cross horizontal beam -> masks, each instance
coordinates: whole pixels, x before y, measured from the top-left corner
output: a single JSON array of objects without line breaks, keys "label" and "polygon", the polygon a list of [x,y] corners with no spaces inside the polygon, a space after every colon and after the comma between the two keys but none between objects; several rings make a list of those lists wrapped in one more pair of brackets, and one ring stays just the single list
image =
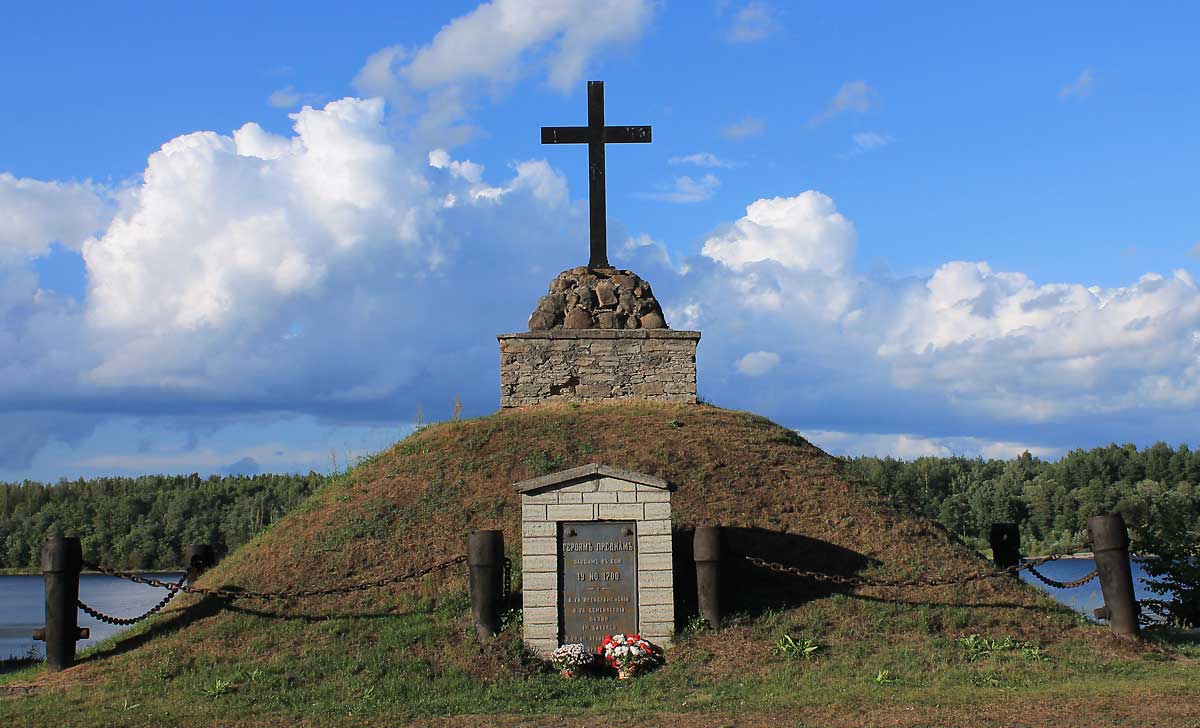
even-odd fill
[{"label": "cross horizontal beam", "polygon": [[591,128],[584,126],[571,126],[569,127],[541,127],[541,144],[577,144],[597,142],[602,143],[650,143],[652,139],[651,126],[604,126],[601,139],[591,139]]}]

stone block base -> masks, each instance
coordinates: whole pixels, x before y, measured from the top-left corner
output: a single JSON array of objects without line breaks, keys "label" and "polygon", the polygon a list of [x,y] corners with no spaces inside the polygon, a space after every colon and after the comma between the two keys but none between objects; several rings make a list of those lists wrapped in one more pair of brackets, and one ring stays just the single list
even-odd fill
[{"label": "stone block base", "polygon": [[696,353],[701,332],[663,329],[621,330],[593,329],[554,329],[543,331],[499,335],[500,354],[501,406],[507,408],[550,402],[583,402],[616,399],[641,399],[687,403],[696,403]]}]

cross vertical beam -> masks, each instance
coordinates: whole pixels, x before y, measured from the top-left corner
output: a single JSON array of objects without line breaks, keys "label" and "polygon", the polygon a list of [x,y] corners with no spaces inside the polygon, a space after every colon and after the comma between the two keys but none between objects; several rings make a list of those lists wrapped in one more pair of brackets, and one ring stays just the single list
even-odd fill
[{"label": "cross vertical beam", "polygon": [[587,86],[588,94],[588,134],[590,243],[589,268],[606,268],[610,267],[607,257],[605,159],[604,122],[604,90],[602,81],[589,81]]},{"label": "cross vertical beam", "polygon": [[542,127],[542,144],[577,143],[587,143],[589,153],[589,193],[590,247],[589,268],[611,268],[607,258],[606,220],[605,143],[651,143],[651,126],[605,126],[603,81],[588,81],[588,125],[584,127]]}]

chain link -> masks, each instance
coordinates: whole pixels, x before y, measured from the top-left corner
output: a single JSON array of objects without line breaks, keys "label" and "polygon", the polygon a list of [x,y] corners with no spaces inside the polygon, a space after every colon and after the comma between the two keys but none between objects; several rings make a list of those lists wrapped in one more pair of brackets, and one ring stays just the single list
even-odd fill
[{"label": "chain link", "polygon": [[1064,589],[1069,589],[1084,585],[1099,576],[1099,572],[1096,568],[1086,575],[1078,579],[1066,582],[1055,580],[1044,575],[1031,566],[1027,569],[1031,575],[1043,583],[1053,588]]},{"label": "chain link", "polygon": [[136,573],[117,570],[97,564],[85,562],[84,566],[89,569],[118,578],[149,586],[167,589],[171,591],[230,599],[278,599],[287,600],[326,596],[341,595],[393,585],[414,579],[465,562],[466,555],[459,556],[399,575],[360,583],[320,589],[285,591],[263,591],[203,588],[181,583],[177,584],[142,576]]},{"label": "chain link", "polygon": [[1045,563],[1064,558],[1076,550],[1032,559],[1023,564],[1000,570],[970,574],[965,576],[934,578],[916,578],[904,580],[891,580],[875,579],[867,577],[847,576],[797,568],[746,554],[732,554],[744,559],[755,566],[777,572],[851,588],[871,587],[894,588],[929,587],[962,584],[1014,574],[1024,570],[1031,570]]},{"label": "chain link", "polygon": [[170,602],[183,587],[187,579],[187,575],[186,574],[176,583],[167,585],[168,593],[152,608],[137,617],[125,618],[114,617],[104,613],[88,605],[81,600],[77,600],[78,608],[99,621],[105,623],[118,626],[129,626],[144,620],[160,611]]}]

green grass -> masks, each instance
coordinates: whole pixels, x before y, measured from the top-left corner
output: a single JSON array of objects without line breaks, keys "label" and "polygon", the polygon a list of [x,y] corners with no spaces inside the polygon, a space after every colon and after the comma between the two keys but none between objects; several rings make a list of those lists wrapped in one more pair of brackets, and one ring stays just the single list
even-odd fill
[{"label": "green grass", "polygon": [[[751,711],[766,712],[835,706],[854,710],[892,705],[960,706],[999,695],[1023,698],[1085,699],[1093,695],[1130,693],[1152,683],[1160,695],[1190,695],[1200,674],[1196,666],[1156,656],[1105,657],[1083,641],[1064,640],[1046,647],[997,635],[958,638],[907,632],[913,623],[949,614],[914,614],[899,620],[894,605],[872,604],[865,609],[870,637],[825,627],[824,609],[810,611],[799,621],[787,612],[768,613],[755,620],[743,617],[722,633],[698,628],[681,637],[681,647],[663,668],[632,681],[595,678],[566,681],[523,651],[516,622],[493,644],[482,648],[468,635],[469,609],[465,593],[437,600],[401,596],[397,613],[383,618],[337,618],[311,623],[267,619],[247,614],[228,615],[203,637],[213,641],[211,650],[178,649],[183,633],[166,636],[130,656],[125,678],[0,702],[16,724],[99,725],[205,725],[249,718],[282,722],[306,720],[321,723],[369,717],[398,721],[447,715],[486,714],[586,715],[607,712]],[[777,635],[778,644],[818,645],[808,659],[787,648],[736,658],[753,662],[753,669],[722,664],[722,655],[699,641],[747,630]],[[126,641],[151,627],[143,626],[84,652],[85,659],[103,665]],[[1175,633],[1157,638],[1179,652],[1200,652],[1200,638]],[[28,681],[39,668],[26,668],[0,676],[3,683]],[[429,650],[443,648],[455,653],[455,660],[434,659]],[[844,597],[832,597],[826,610],[836,610]]]}]

